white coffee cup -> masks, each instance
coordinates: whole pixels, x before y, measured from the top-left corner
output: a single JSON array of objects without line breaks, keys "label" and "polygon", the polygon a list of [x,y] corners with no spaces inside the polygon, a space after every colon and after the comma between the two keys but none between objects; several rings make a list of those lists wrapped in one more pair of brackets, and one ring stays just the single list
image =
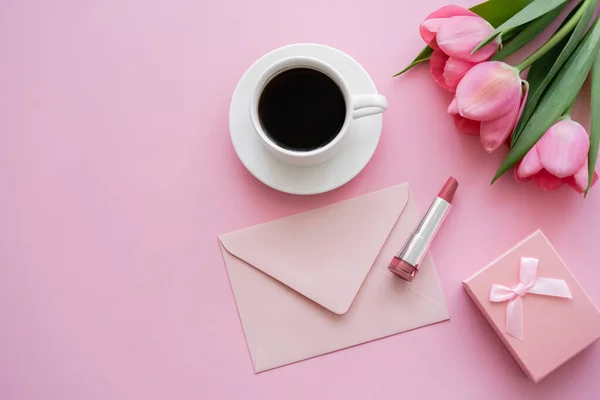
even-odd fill
[{"label": "white coffee cup", "polygon": [[[385,112],[388,104],[384,96],[377,94],[352,94],[344,77],[338,71],[328,64],[316,58],[299,56],[295,56],[278,61],[265,70],[258,80],[250,99],[250,115],[254,129],[267,149],[279,160],[288,164],[299,166],[310,166],[319,164],[329,159],[335,155],[342,149],[345,142],[348,137],[349,129],[352,120]],[[273,141],[264,130],[259,117],[258,107],[260,98],[263,90],[270,80],[284,71],[297,68],[310,68],[325,74],[337,84],[341,91],[345,101],[346,115],[342,126],[334,139],[322,147],[307,151],[297,151],[284,148]]]}]

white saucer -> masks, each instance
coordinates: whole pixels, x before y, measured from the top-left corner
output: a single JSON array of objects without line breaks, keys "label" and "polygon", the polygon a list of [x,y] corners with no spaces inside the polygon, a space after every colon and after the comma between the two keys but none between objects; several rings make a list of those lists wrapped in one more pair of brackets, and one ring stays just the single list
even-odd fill
[{"label": "white saucer", "polygon": [[327,46],[315,44],[295,44],[279,48],[265,55],[253,64],[242,77],[234,92],[230,106],[229,121],[231,139],[235,150],[242,163],[258,180],[275,189],[286,193],[305,195],[327,192],[343,185],[356,176],[367,164],[373,155],[378,144],[382,128],[382,114],[365,117],[351,122],[346,148],[329,160],[316,166],[306,167],[291,166],[274,158],[266,149],[252,126],[249,109],[250,96],[259,77],[266,68],[281,59],[292,56],[305,56],[318,58],[336,68],[347,81],[352,94],[377,94],[377,90],[369,75],[357,61],[339,50]]}]

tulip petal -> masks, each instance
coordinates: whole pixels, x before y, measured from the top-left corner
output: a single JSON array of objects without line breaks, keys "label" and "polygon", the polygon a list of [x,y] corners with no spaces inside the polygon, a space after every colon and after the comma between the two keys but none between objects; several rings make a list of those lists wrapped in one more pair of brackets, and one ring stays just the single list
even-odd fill
[{"label": "tulip petal", "polygon": [[481,122],[480,139],[482,147],[490,154],[504,143],[514,128],[516,121],[516,117],[518,113],[518,109],[516,107],[514,110],[503,116],[495,120]]},{"label": "tulip petal", "polygon": [[538,152],[542,164],[545,169],[552,174],[560,178],[564,178],[575,174],[585,163],[590,145],[589,137],[582,125],[570,119],[564,119],[555,123],[544,135],[537,143]]},{"label": "tulip petal", "polygon": [[456,87],[465,74],[476,64],[465,61],[450,57],[446,59],[443,71],[443,76],[445,80],[446,85],[452,88],[454,93]]},{"label": "tulip petal", "polygon": [[[445,19],[457,16],[476,16],[476,14],[462,7],[453,5],[445,6],[429,14],[421,24],[419,28],[420,33],[424,41],[430,46],[435,49],[439,49],[434,40],[440,24]],[[432,20],[437,20],[439,21],[428,22]]]},{"label": "tulip petal", "polygon": [[458,16],[469,16],[478,17],[478,15],[471,11],[463,7],[454,5],[448,5],[440,8],[434,11],[424,19],[439,18],[448,18]]},{"label": "tulip petal", "polygon": [[[565,179],[566,183],[575,190],[580,193],[584,193],[587,188],[588,184],[588,176],[589,178],[588,170],[587,159],[585,164],[572,176]],[[592,180],[592,187],[596,183],[598,179],[598,175],[596,171],[594,171],[594,176]]]},{"label": "tulip petal", "polygon": [[449,106],[448,105],[447,113],[451,115],[456,115],[459,113],[457,105],[456,98],[453,98],[453,99]]},{"label": "tulip petal", "polygon": [[487,21],[480,17],[464,16],[456,16],[445,20],[436,26],[436,42],[440,49],[451,57],[470,62],[481,62],[490,58],[496,51],[500,43],[498,37],[478,51],[473,54],[471,54],[478,44],[490,35],[495,30]]},{"label": "tulip petal", "polygon": [[536,174],[532,177],[538,188],[545,190],[554,190],[560,188],[563,184],[563,180],[551,174],[547,171],[542,169],[539,173]]},{"label": "tulip petal", "polygon": [[458,131],[464,134],[475,136],[480,136],[480,129],[481,123],[478,121],[471,120],[463,117],[457,114],[452,115],[453,120],[456,127]]},{"label": "tulip petal", "polygon": [[463,117],[458,114],[458,111],[456,99],[455,97],[450,104],[447,110],[448,114],[452,116],[454,123],[458,131],[464,134],[475,136],[479,136],[481,122],[472,120]]},{"label": "tulip petal", "polygon": [[509,137],[522,113],[528,94],[528,90],[529,86],[527,82],[523,80],[523,92],[520,104],[516,104],[514,109],[507,114],[495,120],[487,121],[482,122],[480,133],[482,146],[489,154],[502,145]]},{"label": "tulip petal", "polygon": [[521,179],[527,179],[541,171],[543,167],[539,159],[537,148],[534,146],[525,156],[521,161],[516,169],[517,176]]},{"label": "tulip petal", "polygon": [[513,169],[513,178],[518,182],[525,182],[531,180],[531,177],[525,177],[525,178],[520,176],[518,171],[521,163],[520,161],[519,163],[517,163]]},{"label": "tulip petal", "polygon": [[432,76],[436,83],[445,90],[451,92],[455,92],[455,87],[451,87],[446,84],[446,80],[444,76],[444,70],[446,63],[448,60],[448,56],[440,51],[434,50],[431,56],[429,64]]},{"label": "tulip petal", "polygon": [[493,61],[477,64],[468,71],[459,83],[456,92],[456,97],[459,114],[467,118],[482,121],[487,121],[497,119],[507,114],[515,109],[515,105],[520,104],[522,96],[522,85],[518,70],[502,62]]},{"label": "tulip petal", "polygon": [[419,31],[421,36],[426,43],[435,50],[440,51],[440,49],[436,41],[436,35],[439,28],[442,23],[446,19],[438,18],[434,18],[422,22],[419,27]]}]

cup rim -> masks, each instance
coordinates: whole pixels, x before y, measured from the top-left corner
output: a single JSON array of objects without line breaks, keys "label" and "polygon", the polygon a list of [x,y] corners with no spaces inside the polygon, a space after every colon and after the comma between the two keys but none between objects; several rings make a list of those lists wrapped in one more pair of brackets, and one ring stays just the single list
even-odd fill
[{"label": "cup rim", "polygon": [[[314,57],[300,56],[290,56],[273,64],[262,73],[254,90],[250,103],[250,114],[253,126],[256,132],[263,142],[272,149],[285,155],[300,158],[305,158],[321,154],[329,150],[337,145],[347,133],[352,117],[352,105],[350,92],[347,82],[339,72],[327,63]],[[344,122],[334,139],[322,147],[307,151],[290,150],[283,147],[274,142],[266,133],[263,128],[258,115],[258,105],[261,94],[269,81],[282,72],[293,68],[311,68],[327,75],[337,84],[341,91],[345,101],[346,111]]]}]

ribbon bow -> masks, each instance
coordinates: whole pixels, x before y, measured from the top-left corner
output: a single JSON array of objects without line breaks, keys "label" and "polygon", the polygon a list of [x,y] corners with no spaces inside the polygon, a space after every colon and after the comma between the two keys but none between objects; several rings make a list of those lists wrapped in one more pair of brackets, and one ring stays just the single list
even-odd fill
[{"label": "ribbon bow", "polygon": [[501,285],[493,284],[491,290],[489,298],[491,302],[501,302],[508,301],[506,316],[506,333],[522,341],[523,341],[523,303],[522,298],[528,293],[565,298],[573,298],[567,284],[564,280],[540,277],[536,278],[538,266],[538,259],[521,257],[520,274],[520,282],[513,288],[509,288]]}]

